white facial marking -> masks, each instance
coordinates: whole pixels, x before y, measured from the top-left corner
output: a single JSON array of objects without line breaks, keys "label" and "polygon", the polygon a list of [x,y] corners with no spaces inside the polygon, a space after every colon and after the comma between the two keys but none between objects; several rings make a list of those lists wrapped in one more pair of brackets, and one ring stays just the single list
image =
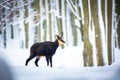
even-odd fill
[{"label": "white facial marking", "polygon": [[58,40],[59,46],[60,46],[64,44],[62,41]]}]

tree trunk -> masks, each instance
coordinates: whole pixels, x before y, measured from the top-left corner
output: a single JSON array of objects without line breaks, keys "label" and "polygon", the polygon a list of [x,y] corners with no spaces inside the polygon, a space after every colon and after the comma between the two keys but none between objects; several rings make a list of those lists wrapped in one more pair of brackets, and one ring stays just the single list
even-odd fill
[{"label": "tree trunk", "polygon": [[[83,31],[84,33],[83,29],[83,25],[82,20],[83,22],[82,17],[83,19],[82,11],[82,7],[80,5],[78,8],[78,13],[81,19],[79,22],[80,24],[79,31],[80,29],[82,41],[84,41],[83,38]],[[81,2],[79,1],[78,1],[79,3]]]},{"label": "tree trunk", "polygon": [[10,25],[11,29],[11,39],[15,38],[14,37],[14,29],[13,25]]},{"label": "tree trunk", "polygon": [[98,4],[97,0],[92,0],[90,1],[91,7],[91,14],[93,18],[93,23],[95,27],[95,41],[96,39],[95,43],[96,41],[96,45],[97,59],[97,65],[99,66],[103,66],[104,65],[102,51],[102,45],[100,31],[99,23],[98,14]]},{"label": "tree trunk", "polygon": [[83,0],[84,16],[84,25],[83,29],[84,31],[83,35],[84,43],[84,50],[83,54],[84,58],[83,56],[84,60],[84,66],[93,66],[93,59],[92,54],[93,56],[92,51],[92,46],[89,40],[89,32],[88,34],[89,26],[89,19],[88,6],[88,0]]},{"label": "tree trunk", "polygon": [[[38,12],[34,14],[35,21],[35,25],[36,24],[40,21],[39,20],[38,18],[40,18],[38,13],[40,12],[39,4],[39,0],[34,0],[33,6],[34,4],[34,10]],[[37,42],[39,42],[41,40],[40,35],[40,25],[36,25],[36,32],[37,38]]]},{"label": "tree trunk", "polygon": [[72,12],[71,15],[71,19],[72,29],[73,41],[73,45],[76,46],[77,44],[77,31],[75,25],[75,21],[74,23],[75,20],[75,18]]},{"label": "tree trunk", "polygon": [[[29,37],[28,32],[29,28],[28,30],[29,27],[27,22],[26,24],[24,21],[25,33],[25,47],[28,48],[28,43]],[[25,8],[25,15],[24,13],[26,19],[28,16],[28,10],[27,5],[23,8]]]},{"label": "tree trunk", "polygon": [[112,51],[111,44],[112,40],[111,36],[112,32],[112,0],[109,0],[107,5],[108,7],[107,11],[108,9],[108,15],[107,13],[108,17],[107,16],[108,20],[108,63],[109,65],[112,64],[112,55],[111,51],[112,53],[111,49]]},{"label": "tree trunk", "polygon": [[118,24],[117,30],[118,38],[118,44],[120,49],[120,0],[115,0],[115,6],[116,4],[115,8],[116,6],[115,12],[117,13],[117,17],[116,15],[117,18]]},{"label": "tree trunk", "polygon": [[[63,33],[62,28],[62,17],[60,18],[58,18],[58,26],[59,28],[58,29],[60,35],[62,31]],[[62,5],[61,7],[62,3],[61,5],[61,0],[59,0],[59,16],[63,15],[62,14]]]},{"label": "tree trunk", "polygon": [[[49,38],[51,42],[52,40],[52,24],[53,26],[52,21],[52,12],[47,14],[49,15],[49,25],[49,27],[48,25],[49,29]],[[49,5],[48,3],[49,6],[48,7],[48,11],[51,11],[52,6],[51,8],[52,4],[52,0],[48,0]]]},{"label": "tree trunk", "polygon": [[4,31],[4,48],[8,47],[7,46],[7,42],[6,33],[6,28]]},{"label": "tree trunk", "polygon": [[[104,22],[104,28],[106,24],[105,24],[105,0],[101,0],[101,11],[102,11],[103,22]],[[106,28],[105,28],[106,29]],[[105,30],[106,31],[106,30]]]}]

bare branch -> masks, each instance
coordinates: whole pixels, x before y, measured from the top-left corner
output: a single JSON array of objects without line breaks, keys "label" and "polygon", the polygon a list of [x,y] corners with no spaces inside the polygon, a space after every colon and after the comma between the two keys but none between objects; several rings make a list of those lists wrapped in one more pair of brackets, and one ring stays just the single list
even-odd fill
[{"label": "bare branch", "polygon": [[82,20],[81,19],[74,10],[72,6],[68,0],[66,0],[66,1],[70,7],[70,8],[72,12],[76,17],[78,20]]}]

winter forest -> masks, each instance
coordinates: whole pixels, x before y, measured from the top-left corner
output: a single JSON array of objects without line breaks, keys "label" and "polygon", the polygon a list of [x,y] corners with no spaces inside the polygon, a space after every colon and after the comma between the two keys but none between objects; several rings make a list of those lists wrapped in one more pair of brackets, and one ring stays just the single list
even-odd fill
[{"label": "winter forest", "polygon": [[[80,49],[77,49],[74,53],[82,54],[81,59],[82,56],[83,62],[83,66],[103,66],[110,65],[115,62],[116,58],[116,54],[118,58],[119,56],[120,58],[120,49],[119,51],[120,45],[120,1],[118,0],[0,0],[0,47],[6,50],[9,49],[15,50],[20,49],[25,49],[29,50],[29,49],[33,43],[37,42],[50,41],[55,41],[56,37],[54,36],[59,34],[60,35],[62,31],[63,33],[63,38],[66,42],[64,46],[62,46],[62,50],[69,46],[74,47],[78,47],[78,45]],[[83,50],[79,53],[80,51],[79,50]],[[77,61],[80,62],[82,61]]]}]

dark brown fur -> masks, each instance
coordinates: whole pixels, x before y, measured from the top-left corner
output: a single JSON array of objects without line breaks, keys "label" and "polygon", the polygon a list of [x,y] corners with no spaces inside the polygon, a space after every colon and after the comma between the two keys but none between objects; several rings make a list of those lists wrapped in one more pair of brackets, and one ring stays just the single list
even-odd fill
[{"label": "dark brown fur", "polygon": [[48,67],[49,65],[49,61],[50,63],[51,68],[52,66],[52,56],[55,54],[56,50],[60,44],[59,45],[59,41],[60,41],[64,43],[65,43],[62,39],[62,37],[57,36],[57,40],[56,38],[55,42],[48,41],[44,42],[38,43],[33,44],[31,48],[30,49],[30,55],[28,59],[26,60],[26,64],[25,64],[27,67],[28,62],[35,57],[36,57],[35,64],[38,68],[38,62],[41,56],[45,56],[46,57],[47,65]]}]

